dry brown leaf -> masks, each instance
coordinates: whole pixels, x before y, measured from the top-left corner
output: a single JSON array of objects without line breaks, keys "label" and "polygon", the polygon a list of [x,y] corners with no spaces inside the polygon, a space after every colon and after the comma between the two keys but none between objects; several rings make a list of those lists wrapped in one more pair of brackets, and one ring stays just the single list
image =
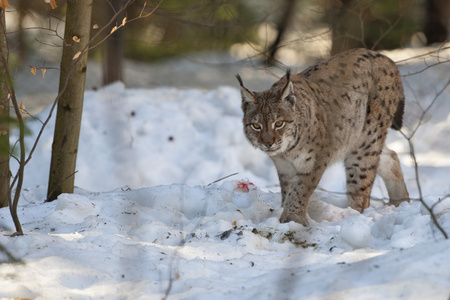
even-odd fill
[{"label": "dry brown leaf", "polygon": [[78,43],[80,42],[80,38],[76,36],[73,36],[72,40],[73,38],[73,42],[74,41]]},{"label": "dry brown leaf", "polygon": [[110,34],[111,34],[117,30],[117,26],[114,26],[111,31]]},{"label": "dry brown leaf", "polygon": [[46,69],[44,68],[41,69],[41,70],[43,78],[45,78]]},{"label": "dry brown leaf", "polygon": [[22,102],[19,106],[20,111],[20,115],[22,115],[25,110],[25,106]]},{"label": "dry brown leaf", "polygon": [[30,70],[33,75],[36,75],[36,68],[35,67],[31,67],[31,69]]},{"label": "dry brown leaf", "polygon": [[0,0],[0,7],[3,9],[10,7],[10,6],[7,0]]},{"label": "dry brown leaf", "polygon": [[57,8],[57,5],[55,0],[50,0],[50,4],[52,8],[53,9]]},{"label": "dry brown leaf", "polygon": [[81,51],[78,51],[74,56],[72,60],[76,60],[81,54]]},{"label": "dry brown leaf", "polygon": [[237,226],[237,221],[236,220],[232,222],[232,226]]},{"label": "dry brown leaf", "polygon": [[127,17],[124,17],[122,21],[121,27],[122,25],[123,27],[126,23]]}]

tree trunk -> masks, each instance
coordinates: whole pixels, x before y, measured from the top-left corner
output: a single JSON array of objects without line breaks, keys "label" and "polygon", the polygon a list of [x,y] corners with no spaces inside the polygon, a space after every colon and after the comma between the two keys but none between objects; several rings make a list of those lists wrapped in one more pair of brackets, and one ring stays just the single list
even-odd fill
[{"label": "tree trunk", "polygon": [[[112,83],[116,81],[123,81],[123,28],[115,31],[105,42],[105,56],[103,59],[103,84],[106,85]],[[116,11],[119,11],[123,3],[123,0],[112,0],[110,4],[107,4],[108,7],[104,9],[108,21],[113,17]],[[120,25],[125,14],[123,11],[118,17],[117,21]],[[111,5],[114,9],[114,12],[111,8]]]},{"label": "tree trunk", "polygon": [[[51,201],[55,199],[62,193],[73,193],[75,177],[75,171],[84,95],[87,60],[87,53],[84,53],[76,59],[73,59],[79,51],[83,51],[89,40],[92,6],[93,0],[67,0],[67,6],[63,53],[62,55],[60,77],[59,92],[61,96],[58,103],[54,137],[52,148],[52,153],[47,200]],[[73,38],[75,36],[79,38],[79,42],[75,42]]]},{"label": "tree trunk", "polygon": [[424,29],[424,33],[427,39],[427,44],[430,45],[434,43],[442,43],[448,40],[449,29],[450,5],[449,0],[426,0],[426,17]]},{"label": "tree trunk", "polygon": [[331,26],[332,36],[332,42],[331,55],[334,55],[340,52],[354,48],[361,47],[361,43],[348,36],[361,36],[360,27],[359,23],[357,19],[353,14],[349,13],[352,7],[352,0],[331,0],[331,5],[329,15],[329,21]]},{"label": "tree trunk", "polygon": [[5,10],[0,8],[0,56],[1,54],[0,63],[0,207],[4,207],[8,206],[9,192],[10,179],[9,156],[9,118],[10,120],[9,111],[8,86],[5,71],[7,66],[5,66],[8,60],[8,53],[6,37],[5,14]]},{"label": "tree trunk", "polygon": [[25,39],[25,31],[27,31],[23,28],[24,22],[24,20],[28,12],[27,9],[27,4],[24,0],[20,0],[18,4],[18,18],[17,22],[19,27],[17,35],[17,52],[21,61],[21,63],[25,61],[26,59],[27,51],[27,47]]},{"label": "tree trunk", "polygon": [[279,23],[277,27],[277,36],[274,42],[270,46],[268,50],[269,54],[266,59],[265,64],[269,66],[274,65],[276,61],[275,56],[279,48],[280,44],[287,29],[291,23],[295,12],[295,8],[296,0],[285,0],[285,7]]}]

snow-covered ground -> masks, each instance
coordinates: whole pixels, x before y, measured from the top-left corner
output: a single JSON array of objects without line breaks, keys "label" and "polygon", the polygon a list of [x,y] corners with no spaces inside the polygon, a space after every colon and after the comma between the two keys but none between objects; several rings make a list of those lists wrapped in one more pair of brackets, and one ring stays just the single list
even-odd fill
[{"label": "snow-covered ground", "polygon": [[[362,215],[346,206],[344,172],[339,164],[328,169],[311,201],[309,212],[311,226],[307,228],[295,223],[279,224],[280,198],[276,172],[269,159],[247,143],[242,131],[239,90],[235,87],[220,87],[207,90],[166,87],[147,89],[128,89],[121,82],[99,90],[86,92],[76,177],[77,191],[73,194],[63,194],[55,202],[45,203],[53,128],[53,121],[47,128],[36,152],[26,170],[25,186],[18,211],[26,235],[14,238],[7,236],[15,231],[7,208],[0,209],[0,224],[5,228],[1,231],[0,242],[25,264],[0,264],[0,298],[63,299],[178,299],[448,299],[450,292],[450,241],[444,239],[419,201],[414,200],[397,208],[383,204],[387,194],[381,181],[376,182],[370,207]],[[433,208],[438,222],[450,234],[450,162],[450,92],[448,87],[438,98],[413,139],[420,166],[420,180],[426,201],[430,204],[442,201]],[[411,132],[420,114],[447,82],[450,67],[442,64],[417,75],[404,77],[407,102],[405,133]],[[411,198],[418,198],[415,174],[409,155],[408,144],[399,133],[391,131],[387,145],[399,152]],[[402,74],[407,74],[426,66],[422,59],[401,64]],[[29,146],[40,127],[40,121],[28,121],[32,134],[26,139]],[[404,50],[390,53],[397,61],[411,54]],[[243,77],[262,71],[248,69]],[[49,113],[47,108],[37,116],[42,119]],[[215,183],[218,179],[234,173],[239,173]]]}]

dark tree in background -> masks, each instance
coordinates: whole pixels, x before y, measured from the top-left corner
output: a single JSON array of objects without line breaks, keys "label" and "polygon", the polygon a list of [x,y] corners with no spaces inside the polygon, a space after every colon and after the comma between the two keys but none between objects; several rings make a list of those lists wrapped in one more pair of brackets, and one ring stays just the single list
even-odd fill
[{"label": "dark tree in background", "polygon": [[424,33],[427,39],[427,44],[429,45],[435,43],[442,43],[448,40],[449,28],[450,6],[450,0],[426,0],[426,13],[424,29]]},{"label": "dark tree in background", "polygon": [[330,0],[326,9],[328,12],[328,20],[332,34],[332,44],[331,55],[347,50],[360,47],[368,48],[374,50],[382,50],[400,48],[408,45],[413,34],[423,29],[420,22],[414,15],[414,2],[409,0]]},{"label": "dark tree in background", "polygon": [[[119,29],[114,32],[105,42],[103,46],[102,64],[103,70],[103,84],[105,85],[117,81],[123,81],[123,68],[124,46],[123,29]],[[103,16],[107,19],[104,21],[108,21],[114,16],[115,12],[119,11],[124,2],[123,0],[111,0],[110,2],[104,1],[100,2],[100,6],[97,2],[97,7],[102,7]],[[125,16],[124,11],[118,15],[116,22],[120,24]]]},{"label": "dark tree in background", "polygon": [[275,62],[275,57],[276,53],[279,48],[284,35],[286,31],[292,22],[293,17],[295,13],[295,8],[297,0],[284,0],[284,8],[279,22],[277,25],[277,35],[273,43],[269,46],[268,51],[269,52],[265,62],[267,66],[268,65],[273,65]]},{"label": "dark tree in background", "polygon": [[361,42],[354,38],[360,34],[360,29],[356,28],[355,26],[351,26],[351,24],[355,24],[355,16],[352,15],[350,11],[352,7],[352,0],[330,0],[329,15],[329,21],[330,27],[332,34],[332,42],[331,55],[350,49],[358,47],[361,47]]},{"label": "dark tree in background", "polygon": [[137,0],[135,5],[127,9],[128,19],[132,19],[141,12],[143,4],[147,2],[147,13],[153,9],[149,7],[150,3],[158,3],[159,5],[150,18],[146,18],[129,24],[124,28],[124,53],[127,58],[143,61],[153,61],[170,57],[181,56],[191,52],[212,51],[228,51],[229,47],[236,43],[253,42],[257,26],[267,17],[255,11],[255,6],[262,6],[258,1],[254,3],[250,1],[234,0],[215,1],[209,0],[193,0],[185,1],[175,0],[153,1]]}]

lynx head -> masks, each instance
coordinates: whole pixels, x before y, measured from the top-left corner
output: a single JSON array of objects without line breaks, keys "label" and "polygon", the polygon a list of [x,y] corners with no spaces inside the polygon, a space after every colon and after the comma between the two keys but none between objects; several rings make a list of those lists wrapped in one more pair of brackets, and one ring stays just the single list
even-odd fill
[{"label": "lynx head", "polygon": [[242,101],[242,109],[244,113],[243,122],[245,134],[251,144],[272,156],[285,151],[294,141],[297,134],[294,121],[294,115],[296,108],[296,98],[294,94],[294,87],[290,79],[290,71],[288,70],[285,77],[282,79],[270,89],[262,92],[253,92],[244,87],[242,80],[238,74],[236,76],[240,84]]}]

